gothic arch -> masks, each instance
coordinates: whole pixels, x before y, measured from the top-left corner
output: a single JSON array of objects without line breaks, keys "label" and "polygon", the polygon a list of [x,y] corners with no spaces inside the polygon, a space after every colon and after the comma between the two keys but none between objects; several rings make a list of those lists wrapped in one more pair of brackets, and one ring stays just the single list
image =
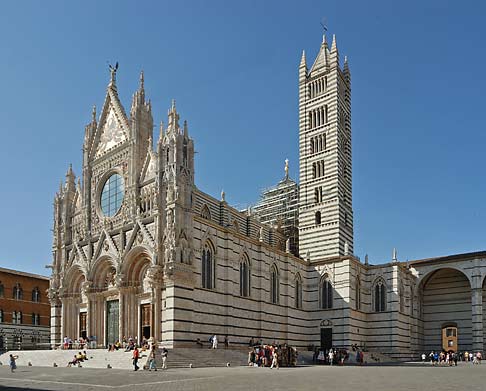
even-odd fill
[{"label": "gothic arch", "polygon": [[371,292],[372,298],[372,312],[383,312],[387,311],[388,307],[388,287],[384,278],[381,275],[376,277],[372,284],[372,288]]},{"label": "gothic arch", "polygon": [[205,219],[210,220],[211,220],[211,213],[207,204],[203,204],[202,208],[201,209],[200,216]]},{"label": "gothic arch", "polygon": [[140,245],[131,249],[125,258],[122,265],[121,270],[121,274],[123,278],[123,282],[129,286],[141,286],[143,281],[144,276],[147,270],[152,264],[152,253],[146,246]]},{"label": "gothic arch", "polygon": [[86,273],[84,269],[78,264],[74,264],[67,270],[64,276],[63,283],[64,292],[71,295],[76,295],[81,294],[81,288],[84,281],[86,281]]},{"label": "gothic arch", "polygon": [[117,265],[115,261],[111,258],[107,256],[102,256],[95,261],[92,265],[88,273],[89,279],[93,284],[93,288],[100,290],[104,290],[114,283],[113,279],[117,273]]}]

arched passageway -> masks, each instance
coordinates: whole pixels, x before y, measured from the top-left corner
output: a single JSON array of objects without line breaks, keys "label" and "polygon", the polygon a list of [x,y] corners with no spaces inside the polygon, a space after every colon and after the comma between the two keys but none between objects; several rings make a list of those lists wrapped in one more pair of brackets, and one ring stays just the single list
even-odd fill
[{"label": "arched passageway", "polygon": [[420,312],[421,334],[422,348],[426,352],[439,350],[448,345],[446,339],[443,340],[443,328],[453,325],[457,328],[457,344],[453,350],[466,351],[472,350],[472,301],[471,296],[472,292],[470,282],[465,274],[455,269],[445,268],[433,272],[428,276],[424,280],[421,287],[421,301]]}]

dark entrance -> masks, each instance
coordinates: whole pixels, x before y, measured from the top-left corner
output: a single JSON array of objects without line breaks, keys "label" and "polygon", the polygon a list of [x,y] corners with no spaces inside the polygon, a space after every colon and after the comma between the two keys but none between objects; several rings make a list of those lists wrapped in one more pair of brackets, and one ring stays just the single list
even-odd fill
[{"label": "dark entrance", "polygon": [[81,312],[79,316],[79,328],[80,328],[79,332],[79,336],[84,339],[88,338],[87,337],[87,313],[85,312]]},{"label": "dark entrance", "polygon": [[152,312],[151,310],[152,308],[151,304],[144,304],[140,306],[141,314],[141,333],[143,338],[149,339],[151,336],[151,316]]},{"label": "dark entrance", "polygon": [[106,345],[115,343],[119,338],[119,300],[106,301]]},{"label": "dark entrance", "polygon": [[321,349],[325,349],[327,350],[333,347],[332,339],[332,328],[321,328]]}]

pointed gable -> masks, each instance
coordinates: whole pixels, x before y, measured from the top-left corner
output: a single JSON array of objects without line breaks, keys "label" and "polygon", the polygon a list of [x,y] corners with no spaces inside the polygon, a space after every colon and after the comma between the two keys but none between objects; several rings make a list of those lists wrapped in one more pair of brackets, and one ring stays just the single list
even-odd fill
[{"label": "pointed gable", "polygon": [[324,35],[323,40],[319,52],[311,68],[310,72],[312,75],[312,73],[328,66],[329,62],[329,51]]},{"label": "pointed gable", "polygon": [[129,123],[125,113],[124,109],[119,100],[115,85],[109,85],[103,108],[98,126],[96,132],[90,155],[96,158],[101,156],[110,150],[128,140],[130,133]]},{"label": "pointed gable", "polygon": [[147,153],[146,159],[145,159],[140,178],[141,182],[142,183],[150,179],[155,178],[156,170],[156,162],[157,160],[155,154],[151,148],[150,148]]}]

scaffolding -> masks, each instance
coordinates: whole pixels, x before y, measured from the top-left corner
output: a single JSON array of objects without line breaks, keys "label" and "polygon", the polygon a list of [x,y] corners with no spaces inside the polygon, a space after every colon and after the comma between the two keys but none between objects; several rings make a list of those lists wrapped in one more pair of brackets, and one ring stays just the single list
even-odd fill
[{"label": "scaffolding", "polygon": [[253,206],[252,211],[255,216],[262,222],[270,225],[280,227],[287,238],[290,239],[290,250],[294,255],[298,256],[298,223],[299,201],[299,187],[297,183],[288,176],[288,165],[286,165],[286,176],[275,186],[262,191],[261,198],[259,202]]}]

